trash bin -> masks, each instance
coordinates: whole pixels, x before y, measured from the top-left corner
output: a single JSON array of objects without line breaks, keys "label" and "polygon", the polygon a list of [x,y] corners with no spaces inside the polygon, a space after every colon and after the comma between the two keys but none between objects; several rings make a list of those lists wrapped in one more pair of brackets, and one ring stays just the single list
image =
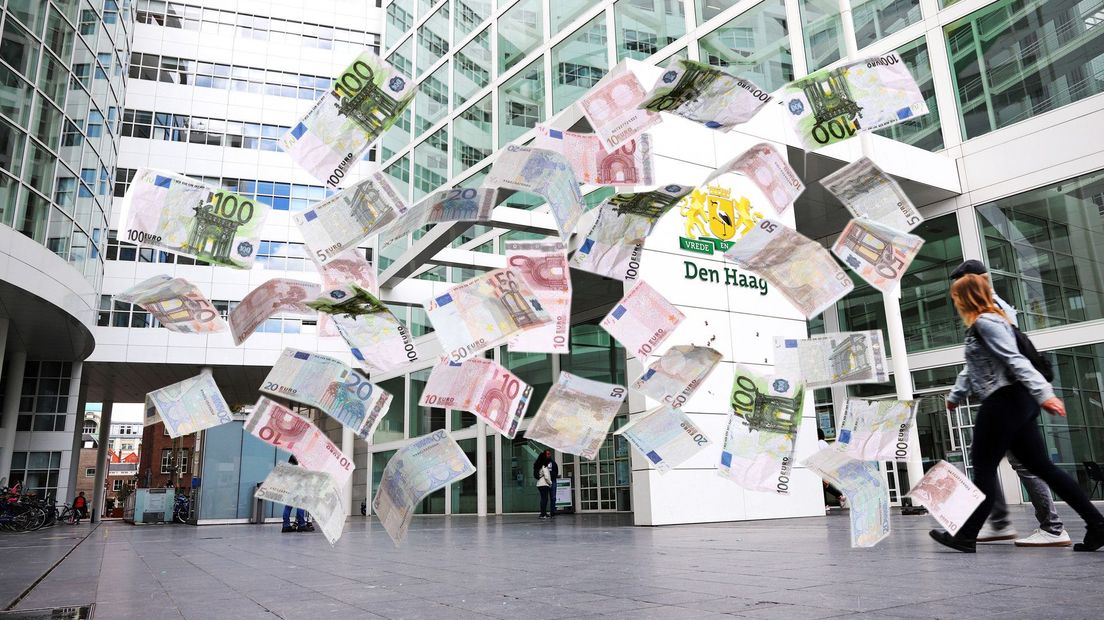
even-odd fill
[{"label": "trash bin", "polygon": [[[257,524],[263,524],[265,520],[265,500],[258,498],[254,495],[250,519],[250,523]],[[255,490],[260,488],[262,483],[257,483]]]}]

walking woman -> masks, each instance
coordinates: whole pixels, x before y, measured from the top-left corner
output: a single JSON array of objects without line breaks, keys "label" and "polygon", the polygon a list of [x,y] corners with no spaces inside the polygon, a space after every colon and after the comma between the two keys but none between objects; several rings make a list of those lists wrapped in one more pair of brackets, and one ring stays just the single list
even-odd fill
[{"label": "walking woman", "polygon": [[953,410],[969,395],[982,401],[975,422],[971,452],[975,483],[985,495],[985,499],[955,535],[939,530],[931,530],[930,536],[943,545],[962,552],[973,553],[979,531],[990,513],[994,499],[999,492],[996,468],[1008,450],[1029,470],[1044,481],[1086,521],[1087,531],[1083,542],[1074,546],[1075,551],[1095,551],[1104,545],[1104,518],[1077,483],[1050,460],[1036,420],[1041,407],[1053,415],[1065,416],[1064,403],[1054,395],[1053,388],[1018,349],[1015,335],[1007,317],[994,301],[988,280],[983,276],[968,274],[955,281],[951,288],[951,296],[957,310],[968,328],[965,344],[966,367],[960,374],[947,400],[947,408]]}]

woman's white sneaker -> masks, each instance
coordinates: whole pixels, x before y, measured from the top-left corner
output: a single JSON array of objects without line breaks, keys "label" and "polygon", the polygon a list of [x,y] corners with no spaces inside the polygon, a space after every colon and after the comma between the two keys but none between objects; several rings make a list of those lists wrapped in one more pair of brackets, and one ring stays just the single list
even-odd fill
[{"label": "woman's white sneaker", "polygon": [[1036,529],[1030,536],[1015,540],[1014,545],[1022,547],[1067,547],[1072,546],[1072,542],[1068,533],[1064,529],[1060,534],[1055,535],[1040,529]]}]

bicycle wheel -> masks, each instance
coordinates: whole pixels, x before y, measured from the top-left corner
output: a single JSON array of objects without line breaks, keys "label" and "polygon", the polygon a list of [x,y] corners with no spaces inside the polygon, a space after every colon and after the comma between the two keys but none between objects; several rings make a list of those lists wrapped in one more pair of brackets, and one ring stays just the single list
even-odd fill
[{"label": "bicycle wheel", "polygon": [[41,529],[45,525],[47,518],[45,510],[38,508],[33,508],[30,512],[32,521],[30,530],[36,530]]},{"label": "bicycle wheel", "polygon": [[33,518],[28,510],[15,515],[14,516],[9,526],[15,531],[21,532],[30,530],[33,523]]}]

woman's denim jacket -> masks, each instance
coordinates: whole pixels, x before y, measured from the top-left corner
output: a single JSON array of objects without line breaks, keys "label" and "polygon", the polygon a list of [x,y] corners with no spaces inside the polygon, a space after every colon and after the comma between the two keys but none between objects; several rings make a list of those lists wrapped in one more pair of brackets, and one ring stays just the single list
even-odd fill
[{"label": "woman's denim jacket", "polygon": [[[1000,388],[1019,382],[1026,387],[1039,404],[1054,397],[1053,388],[1024,356],[1019,351],[1012,328],[1004,318],[994,313],[985,313],[978,317],[965,339],[965,349],[966,367],[960,372],[947,400],[955,404],[961,404],[969,395],[982,401]],[[978,341],[974,331],[979,333],[984,343]]]}]

